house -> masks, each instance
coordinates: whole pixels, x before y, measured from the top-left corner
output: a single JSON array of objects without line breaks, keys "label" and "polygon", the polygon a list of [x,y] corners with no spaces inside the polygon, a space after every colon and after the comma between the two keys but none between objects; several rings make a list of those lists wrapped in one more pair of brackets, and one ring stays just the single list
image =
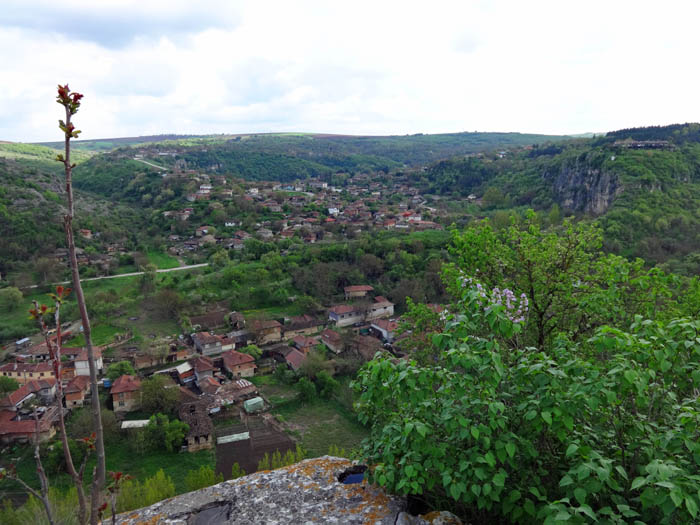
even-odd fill
[{"label": "house", "polygon": [[300,335],[310,335],[318,332],[323,326],[323,321],[309,315],[303,315],[305,316],[292,317],[290,325],[285,325],[284,330],[284,338],[288,340]]},{"label": "house", "polygon": [[277,320],[254,320],[249,323],[251,332],[255,339],[256,344],[261,345],[280,342],[282,338],[282,326]]},{"label": "house", "polygon": [[195,376],[194,369],[190,363],[186,362],[179,365],[175,369],[180,383],[185,384],[189,383],[195,380]]},{"label": "house", "polygon": [[356,285],[352,286],[348,286],[344,288],[345,295],[345,299],[348,300],[351,298],[365,297],[368,292],[374,291],[374,287],[367,285]]},{"label": "house", "polygon": [[0,410],[18,411],[22,404],[36,397],[32,390],[29,383],[23,385],[13,392],[0,399]]},{"label": "house", "polygon": [[380,341],[374,337],[359,335],[351,339],[346,350],[350,352],[354,353],[366,361],[373,359],[376,353],[384,350]]},{"label": "house", "polygon": [[198,385],[204,394],[215,395],[222,386],[215,378],[208,376],[202,379],[202,381],[198,381]]},{"label": "house", "polygon": [[334,323],[338,327],[344,327],[349,326],[364,320],[364,312],[352,305],[337,305],[332,307],[328,310],[329,320]]},{"label": "house", "polygon": [[393,342],[395,336],[395,332],[398,327],[398,322],[384,319],[379,319],[371,323],[370,328],[375,331],[381,336],[382,340],[388,343]]},{"label": "house", "polygon": [[42,379],[55,378],[52,364],[48,362],[32,363],[11,362],[0,366],[0,375],[14,379],[22,385],[35,379]]},{"label": "house", "polygon": [[389,301],[383,296],[376,296],[373,302],[369,307],[366,316],[368,320],[381,318],[384,317],[390,317],[394,315],[394,304]]},{"label": "house", "polygon": [[54,406],[48,407],[36,407],[36,419],[34,411],[27,411],[21,410],[16,412],[11,410],[0,410],[0,444],[6,445],[13,443],[27,443],[33,440],[38,435],[39,442],[45,442],[51,439],[55,435],[59,417],[58,408]]},{"label": "house", "polygon": [[266,349],[265,354],[272,357],[279,362],[285,362],[292,370],[297,371],[306,359],[306,355],[295,348],[284,344],[280,344]]},{"label": "house", "polygon": [[306,356],[319,342],[318,338],[314,337],[308,337],[303,335],[299,335],[292,339],[292,344],[300,351]]},{"label": "house", "polygon": [[65,405],[67,408],[80,407],[84,404],[86,395],[90,387],[90,380],[89,376],[79,375],[70,381],[63,390],[65,397]]},{"label": "house", "polygon": [[213,377],[214,369],[213,361],[209,358],[205,356],[199,356],[194,358],[189,361],[193,369],[197,384],[200,385],[206,377],[210,377],[209,378]]},{"label": "house", "polygon": [[337,332],[330,329],[326,329],[321,333],[320,338],[323,344],[331,351],[337,354],[341,353],[344,348],[341,335]]},{"label": "house", "polygon": [[[76,348],[62,348],[62,355],[66,355],[69,359],[75,363],[75,376],[90,376],[88,355],[86,347],[78,347]],[[93,355],[98,376],[103,374],[103,362],[101,348],[93,348]]]},{"label": "house", "polygon": [[92,239],[93,235],[90,229],[79,229],[78,234],[84,238],[88,239]]},{"label": "house", "polygon": [[207,412],[206,406],[202,401],[182,404],[179,410],[179,418],[189,426],[188,433],[185,438],[186,444],[185,446],[188,452],[195,452],[201,450],[213,448],[215,443],[214,436],[214,426]]},{"label": "house", "polygon": [[200,332],[192,335],[192,337],[196,350],[200,353],[206,356],[222,353],[222,342],[219,337],[208,332]]},{"label": "house", "polygon": [[141,394],[140,390],[141,382],[138,378],[132,375],[122,375],[116,379],[111,388],[110,393],[112,397],[113,405],[113,409],[115,413],[134,411],[139,409],[141,405]]},{"label": "house", "polygon": [[246,377],[250,377],[254,375],[257,368],[255,364],[255,359],[250,355],[232,350],[230,350],[222,354],[223,362],[223,369],[234,378]]},{"label": "house", "polygon": [[212,230],[212,226],[199,226],[195,231],[195,235],[198,237],[202,237],[208,234]]}]

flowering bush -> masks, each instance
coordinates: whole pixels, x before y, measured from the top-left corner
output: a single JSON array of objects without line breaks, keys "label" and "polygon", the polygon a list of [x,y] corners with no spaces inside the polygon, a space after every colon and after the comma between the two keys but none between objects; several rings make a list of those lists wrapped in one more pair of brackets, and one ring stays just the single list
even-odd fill
[{"label": "flowering bush", "polygon": [[374,481],[398,493],[419,495],[439,507],[449,506],[472,522],[569,523],[690,523],[699,516],[700,413],[696,393],[700,386],[700,322],[678,319],[668,322],[635,320],[629,332],[602,326],[589,341],[576,345],[561,337],[543,349],[522,346],[516,337],[525,323],[527,299],[501,290],[489,290],[460,275],[461,299],[445,321],[444,330],[431,337],[442,356],[428,366],[381,356],[362,368],[354,385],[359,397],[356,407],[360,420],[371,427],[371,434],[362,447]]}]

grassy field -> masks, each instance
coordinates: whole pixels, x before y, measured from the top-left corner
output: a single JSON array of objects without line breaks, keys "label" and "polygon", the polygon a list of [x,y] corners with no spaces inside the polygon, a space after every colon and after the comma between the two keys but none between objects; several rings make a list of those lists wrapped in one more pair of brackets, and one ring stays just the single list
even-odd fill
[{"label": "grassy field", "polygon": [[358,447],[363,439],[369,435],[369,430],[359,423],[351,411],[336,400],[317,399],[313,402],[303,403],[296,398],[297,391],[294,387],[277,383],[272,376],[259,376],[255,381],[260,391],[273,406],[272,411],[285,425],[289,434],[308,452],[309,457],[316,457],[327,454],[331,445],[343,449],[348,453],[354,448]]},{"label": "grassy field", "polygon": [[169,255],[165,253],[153,251],[149,251],[147,254],[148,259],[150,263],[155,265],[159,269],[166,269],[178,267],[180,266],[179,262],[176,258]]},{"label": "grassy field", "polygon": [[[93,345],[94,344],[99,346],[113,342],[115,335],[119,333],[123,333],[125,329],[108,324],[94,324],[90,323],[91,325]],[[64,346],[71,347],[77,347],[85,345],[85,336],[81,333],[66,342]]]}]

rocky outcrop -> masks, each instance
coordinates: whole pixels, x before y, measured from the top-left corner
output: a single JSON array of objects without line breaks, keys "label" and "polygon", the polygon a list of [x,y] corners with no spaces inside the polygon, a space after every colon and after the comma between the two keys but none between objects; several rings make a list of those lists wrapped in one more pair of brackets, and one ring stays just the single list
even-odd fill
[{"label": "rocky outcrop", "polygon": [[295,524],[318,523],[351,525],[364,523],[393,525],[406,506],[404,499],[388,495],[381,489],[363,482],[355,484],[343,484],[338,481],[338,475],[353,464],[347,459],[326,456],[308,460],[273,471],[263,471],[169,499],[145,508],[119,515],[118,524],[151,524],[192,525],[199,524]]},{"label": "rocky outcrop", "polygon": [[545,174],[545,178],[552,180],[553,190],[556,199],[562,209],[587,213],[594,215],[600,215],[606,212],[616,198],[623,190],[619,177],[615,174],[599,168],[594,167],[585,161],[577,161],[573,163],[563,164],[558,172]]}]

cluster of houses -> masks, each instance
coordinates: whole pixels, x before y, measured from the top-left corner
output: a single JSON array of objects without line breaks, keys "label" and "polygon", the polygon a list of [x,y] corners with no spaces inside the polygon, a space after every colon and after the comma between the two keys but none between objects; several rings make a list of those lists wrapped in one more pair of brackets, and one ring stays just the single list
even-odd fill
[{"label": "cluster of houses", "polygon": [[[242,224],[240,218],[230,217],[217,226],[215,236],[208,232],[213,226],[203,225],[196,228],[194,235],[186,237],[176,234],[170,235],[170,252],[176,256],[197,250],[207,244],[224,245],[227,249],[244,250],[244,241],[252,236],[262,240],[285,239],[296,237],[308,244],[331,238],[341,231],[359,232],[369,228],[407,230],[442,229],[438,223],[424,218],[424,214],[439,215],[438,209],[429,207],[417,189],[403,183],[391,187],[390,191],[382,184],[373,180],[366,174],[360,174],[351,179],[352,183],[342,188],[331,186],[326,182],[314,179],[288,184],[265,182],[254,183],[239,181],[240,185],[245,188],[245,194],[235,196],[248,201],[264,217],[269,217],[255,224],[247,232],[240,229]],[[199,182],[199,191],[186,197],[189,202],[204,200],[228,200],[234,197],[232,190],[227,188],[227,179],[222,176],[211,177],[200,174],[190,174],[191,179]],[[176,222],[189,220],[195,211],[190,207],[162,212],[163,216]],[[401,195],[403,200],[392,208],[381,195]]]},{"label": "cluster of houses", "polygon": [[[60,377],[56,377],[56,370],[50,360],[48,347],[45,342],[29,346],[25,341],[15,352],[14,360],[0,365],[0,376],[6,377],[16,380],[20,387],[0,400],[0,443],[25,442],[38,433],[40,440],[50,439],[55,433],[58,422],[58,410],[55,405],[58,391],[57,382],[60,381],[63,388],[63,405],[68,408],[81,407],[89,395],[89,368],[86,349],[64,347],[62,353]],[[94,349],[95,362],[100,375],[104,366],[100,347]],[[62,333],[62,339],[70,338],[70,332]],[[57,336],[52,336],[54,343]]]},{"label": "cluster of houses", "polygon": [[[189,318],[196,331],[173,345],[168,353],[154,361],[139,354],[131,356],[136,369],[176,360],[172,367],[156,372],[171,377],[171,388],[179,388],[183,406],[190,407],[181,415],[185,420],[200,419],[199,423],[191,426],[193,433],[212,427],[204,419],[228,406],[249,403],[251,407],[260,408],[257,398],[257,388],[247,379],[257,373],[271,371],[281,364],[294,371],[300,370],[311,350],[321,345],[336,355],[351,354],[367,361],[394,339],[397,323],[392,318],[395,306],[383,296],[372,296],[374,290],[369,284],[345,287],[346,302],[329,307],[327,318],[305,315],[284,319],[246,319],[240,313],[218,310]],[[33,345],[27,339],[18,341],[13,361],[0,365],[0,375],[14,379],[20,384],[20,388],[0,400],[0,444],[29,440],[37,433],[42,441],[55,435],[58,415],[56,407],[57,381],[61,382],[63,393],[62,405],[69,410],[83,406],[90,395],[87,349],[80,347],[62,347],[61,372],[57,378],[46,342]],[[105,386],[109,388],[114,412],[118,415],[141,408],[141,378],[125,374]],[[208,443],[206,435],[188,435],[188,450],[196,450]],[[98,374],[102,376],[105,366],[102,355],[103,347],[95,347],[94,352]],[[262,353],[257,360],[248,353],[239,351],[250,345],[256,345]],[[63,332],[62,343],[70,337],[70,332]]]}]

